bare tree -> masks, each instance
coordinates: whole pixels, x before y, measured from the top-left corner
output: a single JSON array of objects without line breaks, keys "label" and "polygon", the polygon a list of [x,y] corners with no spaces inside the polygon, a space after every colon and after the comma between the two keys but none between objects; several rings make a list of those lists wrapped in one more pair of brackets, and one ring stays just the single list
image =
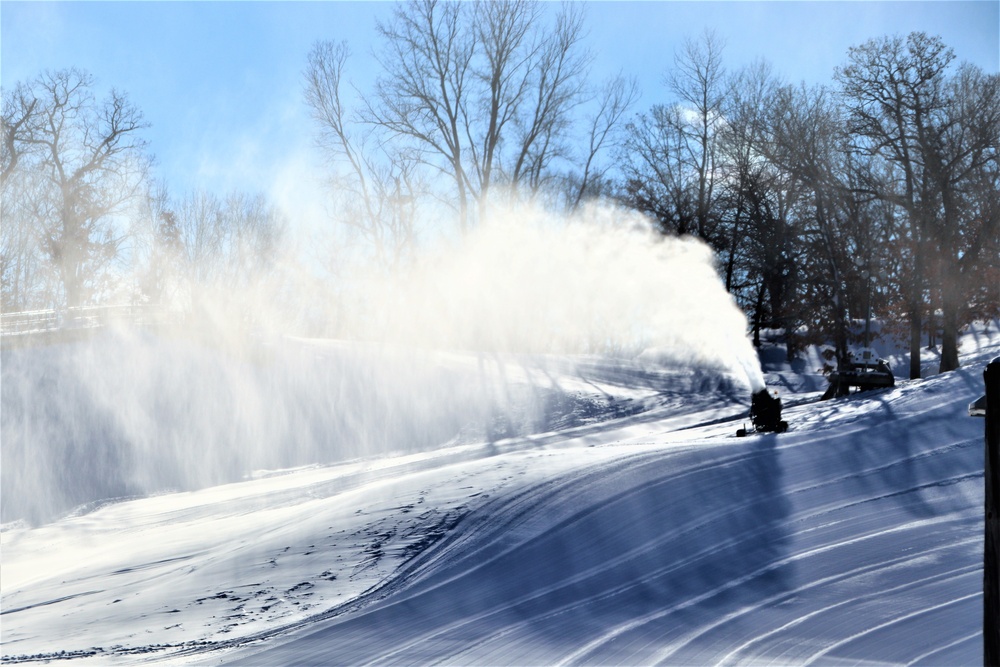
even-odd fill
[{"label": "bare tree", "polygon": [[531,30],[540,18],[540,6],[531,0],[505,0],[507,1],[477,3],[471,19],[478,53],[472,64],[474,79],[479,85],[468,113],[464,114],[464,124],[471,156],[472,173],[475,179],[473,186],[477,197],[481,202],[487,201],[494,178],[493,172],[499,161],[498,151],[507,126],[517,120],[517,114],[529,89],[532,64],[539,46],[530,43]]},{"label": "bare tree", "polygon": [[183,267],[179,270],[185,278],[204,284],[213,282],[221,271],[220,262],[223,250],[225,233],[220,216],[220,203],[217,197],[205,191],[198,190],[187,194],[174,209],[182,254]]},{"label": "bare tree", "polygon": [[[720,129],[720,153],[722,157],[723,189],[722,195],[729,213],[729,247],[725,257],[725,282],[727,291],[734,293],[737,255],[747,225],[751,223],[751,214],[764,212],[761,207],[768,200],[767,185],[776,184],[771,166],[762,159],[762,145],[765,135],[766,111],[776,94],[777,82],[771,71],[770,65],[762,60],[734,74],[727,87],[730,91],[723,109],[725,120]],[[757,226],[776,223],[778,219],[772,216],[753,218]]]},{"label": "bare tree", "polygon": [[199,285],[226,288],[230,290],[243,289],[256,285],[267,278],[279,256],[281,245],[287,231],[287,222],[262,194],[232,192],[222,199],[200,190],[186,196],[175,211],[168,210],[168,219],[161,218],[161,223],[166,223],[174,229],[168,230],[181,256],[181,274]]},{"label": "bare tree", "polygon": [[133,281],[131,297],[134,303],[146,303],[157,304],[161,302],[178,268],[180,257],[179,236],[166,185],[162,182],[150,180],[147,184],[146,190],[130,214],[131,221],[129,239],[128,258]]},{"label": "bare tree", "polygon": [[376,57],[385,74],[376,83],[375,99],[369,104],[369,120],[392,135],[412,141],[412,156],[453,179],[460,223],[463,228],[467,227],[472,184],[463,155],[469,150],[465,128],[473,83],[472,67],[477,35],[465,28],[467,6],[461,3],[449,3],[436,0],[412,0],[396,6],[391,21],[377,24],[377,31],[385,47]]},{"label": "bare tree", "polygon": [[[941,373],[959,367],[958,348],[959,327],[974,316],[968,305],[973,293],[991,269],[1000,268],[1000,221],[997,208],[1000,184],[1000,76],[986,74],[976,67],[965,65],[950,79],[946,91],[948,105],[937,130],[940,135],[928,147],[927,169],[941,196],[940,219],[929,229],[942,272],[938,277],[941,295],[942,328]],[[995,307],[1000,308],[999,294]]]},{"label": "bare tree", "polygon": [[883,172],[893,178],[880,180],[870,179],[864,187],[876,196],[899,207],[905,212],[906,236],[912,251],[913,264],[907,291],[910,331],[911,377],[920,377],[920,345],[927,291],[937,285],[944,314],[941,371],[958,367],[957,343],[958,313],[964,306],[962,266],[971,266],[978,257],[981,242],[964,243],[961,236],[979,219],[963,210],[963,191],[970,180],[996,162],[998,115],[997,80],[966,68],[953,80],[947,73],[955,55],[939,38],[916,31],[905,38],[898,36],[870,40],[850,50],[847,64],[835,73],[849,110],[854,151],[890,162],[894,168]]},{"label": "bare tree", "polygon": [[33,148],[29,139],[41,119],[38,101],[28,86],[20,82],[10,93],[3,96],[2,118],[0,118],[0,129],[3,135],[3,141],[0,147],[0,186],[7,182],[18,166],[23,154]]},{"label": "bare tree", "polygon": [[726,73],[722,61],[724,43],[714,32],[706,31],[699,40],[687,39],[682,48],[675,56],[673,69],[667,74],[667,83],[686,112],[682,116],[688,162],[695,175],[697,185],[695,234],[707,239],[712,236],[711,211],[714,201],[718,163],[717,142],[718,130],[723,118],[722,108],[727,91]]},{"label": "bare tree", "polygon": [[694,232],[696,223],[696,203],[690,183],[690,173],[687,168],[686,143],[681,109],[675,105],[655,105],[648,114],[642,113],[625,126],[626,136],[619,154],[624,178],[624,198],[627,204],[655,218],[662,232],[682,235]]},{"label": "bare tree", "polygon": [[372,249],[379,264],[389,267],[396,265],[403,259],[415,236],[415,197],[420,186],[413,162],[405,160],[397,151],[391,151],[385,142],[366,142],[364,136],[358,136],[354,131],[358,124],[350,120],[342,95],[344,69],[349,56],[348,44],[325,41],[315,44],[309,56],[305,77],[305,95],[319,129],[318,143],[334,169],[334,191],[341,195],[339,203],[340,219],[363,238]]},{"label": "bare tree", "polygon": [[805,269],[815,283],[810,300],[822,302],[823,310],[829,312],[829,327],[823,327],[833,335],[837,360],[842,363],[848,359],[848,305],[845,285],[850,264],[847,225],[850,216],[846,213],[844,196],[850,190],[840,181],[845,155],[842,113],[829,91],[822,87],[814,88],[783,86],[778,91],[768,114],[767,138],[761,145],[768,159],[781,170],[799,183],[807,195],[801,202],[811,208],[808,224],[802,231],[804,241],[810,248],[808,255],[815,262]]},{"label": "bare tree", "polygon": [[3,135],[0,147],[0,241],[0,294],[3,310],[10,312],[25,309],[32,300],[30,295],[38,285],[35,278],[39,261],[31,199],[40,191],[39,185],[30,172],[18,169],[24,151],[31,148],[26,139],[33,124],[38,122],[37,103],[25,84],[20,83],[11,91],[4,91],[0,127]]},{"label": "bare tree", "polygon": [[941,326],[941,371],[958,367],[958,328],[972,319],[1000,312],[1000,295],[993,286],[1000,275],[1000,221],[998,214],[1000,175],[1000,78],[965,65],[952,74],[953,53],[939,39],[922,33],[873,39],[850,50],[847,63],[834,74],[840,89],[780,86],[763,66],[750,67],[727,80],[721,62],[721,42],[708,32],[699,40],[689,40],[677,54],[666,80],[677,101],[638,115],[627,127],[627,138],[619,155],[622,177],[619,191],[624,202],[656,217],[665,232],[699,235],[714,247],[725,270],[726,285],[759,326],[764,312],[788,329],[800,323],[833,338],[837,358],[844,361],[853,336],[849,320],[863,319],[872,306],[909,325],[912,377],[919,377],[921,337],[929,318],[932,337]]},{"label": "bare tree", "polygon": [[[5,98],[5,134],[4,171],[11,173],[20,168],[38,170],[50,209],[37,211],[41,246],[60,275],[66,306],[80,306],[98,291],[127,232],[114,219],[139,192],[146,175],[149,162],[140,133],[146,126],[138,109],[121,93],[114,91],[100,104],[94,100],[92,76],[76,69],[44,73],[22,87],[18,87],[10,105]],[[19,110],[8,121],[6,111],[11,108]]]},{"label": "bare tree", "polygon": [[707,30],[699,39],[687,39],[675,55],[673,68],[666,72],[665,81],[674,96],[674,102],[654,106],[647,115],[641,115],[628,126],[623,158],[625,177],[625,201],[655,215],[663,229],[700,237],[721,253],[732,245],[719,225],[717,184],[720,170],[719,135],[724,123],[723,103],[729,83],[722,62],[723,42],[713,33]]},{"label": "bare tree", "polygon": [[[585,81],[591,57],[582,45],[584,14],[580,5],[564,4],[556,17],[552,31],[537,30],[533,36],[536,46],[532,49],[534,57],[526,63],[529,90],[516,121],[514,151],[510,159],[508,181],[516,188],[526,188],[533,193],[538,193],[554,159],[569,158],[570,149],[564,145],[566,134],[573,125],[571,114],[587,96]],[[601,121],[594,119],[595,126]]]},{"label": "bare tree", "polygon": [[48,196],[47,184],[38,170],[19,169],[12,171],[0,188],[0,288],[0,300],[4,313],[41,308],[51,308],[58,305],[58,279],[41,246],[40,222],[56,214]]},{"label": "bare tree", "polygon": [[582,45],[583,14],[579,6],[566,3],[557,14],[551,30],[545,24],[543,6],[533,0],[508,0],[471,4],[440,2],[436,0],[412,0],[398,6],[390,22],[377,24],[384,48],[377,57],[384,72],[367,107],[367,121],[406,145],[405,160],[416,160],[445,175],[452,183],[461,229],[465,229],[487,204],[497,183],[538,191],[552,162],[568,154],[564,141],[572,123],[571,110],[582,101],[589,57]]},{"label": "bare tree", "polygon": [[639,96],[639,88],[635,79],[619,75],[607,81],[596,97],[596,109],[587,120],[587,143],[580,173],[576,180],[575,192],[570,195],[570,209],[578,208],[585,195],[595,188],[595,183],[603,182],[610,165],[599,166],[598,157],[601,152],[607,150],[613,151],[621,145],[622,139],[616,135],[620,134],[621,121]]},{"label": "bare tree", "polygon": [[235,192],[226,196],[220,216],[226,234],[224,247],[230,284],[238,288],[259,283],[268,277],[280,255],[281,245],[287,233],[287,221],[276,208],[271,205],[262,193],[252,194]]}]

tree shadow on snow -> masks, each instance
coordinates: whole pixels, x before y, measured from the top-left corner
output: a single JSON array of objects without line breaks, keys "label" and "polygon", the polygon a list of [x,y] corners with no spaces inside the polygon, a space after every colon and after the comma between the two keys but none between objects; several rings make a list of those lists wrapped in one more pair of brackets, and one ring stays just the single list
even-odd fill
[{"label": "tree shadow on snow", "polygon": [[921,518],[932,517],[964,505],[967,500],[959,496],[949,502],[936,492],[944,487],[973,478],[982,471],[981,423],[967,416],[966,405],[976,393],[974,370],[964,369],[943,376],[932,378],[908,390],[920,393],[901,397],[898,390],[853,395],[843,408],[851,411],[861,400],[874,402],[874,408],[849,419],[830,419],[831,427],[843,429],[842,435],[829,443],[832,450],[816,452],[818,456],[828,457],[829,479],[841,477],[839,494],[855,503],[885,501],[913,516]]},{"label": "tree shadow on snow", "polygon": [[[794,565],[781,561],[788,555],[790,503],[783,490],[781,466],[774,436],[763,436],[728,454],[713,448],[694,448],[638,455],[539,485],[531,491],[489,503],[464,520],[465,529],[414,561],[403,576],[408,583],[383,602],[342,618],[318,632],[254,657],[252,664],[283,662],[327,646],[335,651],[336,661],[351,664],[388,659],[420,665],[448,655],[465,663],[521,663],[545,659],[586,643],[612,628],[638,620],[635,633],[652,633],[658,643],[665,633],[680,633],[788,589],[794,577]],[[642,661],[638,653],[623,659]]]}]

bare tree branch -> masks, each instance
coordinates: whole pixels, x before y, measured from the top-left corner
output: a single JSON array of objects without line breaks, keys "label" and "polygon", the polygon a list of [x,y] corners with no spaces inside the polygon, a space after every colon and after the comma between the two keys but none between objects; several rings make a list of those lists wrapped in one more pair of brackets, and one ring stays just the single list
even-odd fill
[{"label": "bare tree branch", "polygon": [[12,157],[3,167],[11,172],[21,166],[20,159],[31,154],[31,168],[45,174],[54,210],[39,219],[42,245],[61,275],[67,306],[81,305],[96,288],[103,274],[118,253],[127,232],[114,224],[113,219],[137,194],[147,174],[149,161],[140,132],[147,127],[140,112],[124,95],[113,90],[102,105],[96,104],[92,91],[94,83],[90,74],[74,69],[43,73],[18,89],[13,99],[5,98],[4,109],[22,109],[20,117],[4,122],[5,143],[12,145],[4,151]]}]

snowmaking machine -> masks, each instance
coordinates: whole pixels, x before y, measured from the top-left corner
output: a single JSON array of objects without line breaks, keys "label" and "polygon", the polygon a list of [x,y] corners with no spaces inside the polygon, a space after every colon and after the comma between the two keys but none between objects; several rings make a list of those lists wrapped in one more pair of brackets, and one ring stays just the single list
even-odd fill
[{"label": "snowmaking machine", "polygon": [[776,392],[769,392],[766,388],[751,394],[751,407],[749,416],[753,426],[752,431],[744,427],[737,431],[737,437],[743,437],[753,432],[768,432],[781,433],[787,430],[788,426],[787,422],[781,419],[782,406],[781,401]]},{"label": "snowmaking machine", "polygon": [[860,391],[894,386],[894,376],[888,362],[878,357],[875,351],[868,346],[859,350],[851,352],[846,363],[841,365],[829,375],[829,387],[821,398],[826,399],[849,395],[851,387],[857,387]]}]

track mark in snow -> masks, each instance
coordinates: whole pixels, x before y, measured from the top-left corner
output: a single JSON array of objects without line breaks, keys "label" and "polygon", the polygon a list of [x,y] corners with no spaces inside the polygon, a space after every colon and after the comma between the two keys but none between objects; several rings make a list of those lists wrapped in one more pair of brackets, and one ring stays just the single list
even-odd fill
[{"label": "track mark in snow", "polygon": [[0,611],[0,615],[7,615],[25,611],[41,607],[57,604],[74,599],[86,596],[103,593],[105,590],[93,590],[61,597],[54,599],[10,609],[5,609]]},{"label": "track mark in snow", "polygon": [[[876,598],[885,594],[909,589],[920,584],[956,578],[979,570],[979,566],[966,566],[915,580],[911,580],[901,585],[874,591],[867,594],[815,609],[763,634],[754,637],[741,644],[717,661],[716,665],[724,665],[739,662],[738,655],[745,652],[751,647],[802,624],[811,619],[838,608],[854,604],[859,600]],[[739,617],[757,612],[766,607],[780,604],[814,588],[858,577],[865,574],[891,569],[895,565],[912,560],[911,555],[901,558],[855,569],[813,581],[806,585],[785,593],[763,600],[759,604],[739,610],[699,630],[688,638],[679,646],[672,649],[670,654],[658,658],[656,663],[662,663],[674,653],[700,636]],[[969,540],[953,545],[946,545],[920,553],[917,557],[923,557],[934,551],[940,551],[978,540]]]},{"label": "track mark in snow", "polygon": [[947,651],[966,642],[977,641],[981,640],[982,636],[982,631],[976,631],[953,641],[937,647],[914,658],[907,663],[905,667],[911,667],[931,657]]},{"label": "track mark in snow", "polygon": [[109,573],[112,575],[119,575],[132,573],[150,569],[170,563],[190,560],[196,556],[193,555],[183,556],[163,559],[129,567],[119,569]]},{"label": "track mark in snow", "polygon": [[898,616],[886,622],[878,624],[861,632],[853,634],[826,647],[813,655],[806,661],[802,663],[802,667],[807,667],[832,651],[848,644],[874,632],[901,622],[968,600],[981,597],[982,593],[978,592],[956,598],[912,612]]},{"label": "track mark in snow", "polygon": [[[616,640],[623,635],[642,626],[701,603],[722,593],[740,587],[750,581],[794,562],[803,560],[816,555],[890,534],[928,525],[950,521],[948,517],[917,521],[866,535],[818,547],[780,559],[738,578],[682,602],[660,610],[639,616],[612,629],[564,657],[556,665],[560,667],[577,662],[585,656]],[[671,647],[656,659],[655,663],[661,663],[669,658],[675,651],[675,647]]]}]

